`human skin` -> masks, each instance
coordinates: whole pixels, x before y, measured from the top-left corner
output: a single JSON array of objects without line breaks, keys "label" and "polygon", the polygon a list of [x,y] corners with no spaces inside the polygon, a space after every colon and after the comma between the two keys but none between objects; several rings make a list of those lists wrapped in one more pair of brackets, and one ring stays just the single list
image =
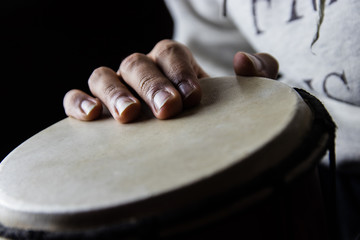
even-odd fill
[{"label": "human skin", "polygon": [[[172,40],[162,40],[154,46],[150,53],[146,54],[136,53],[130,55],[122,61],[117,72],[107,67],[100,67],[94,70],[89,78],[88,83],[93,97],[80,90],[76,89],[70,90],[65,96],[63,102],[65,111],[67,115],[79,120],[90,121],[99,118],[102,112],[103,105],[107,107],[112,116],[119,122],[124,123],[135,121],[140,114],[141,104],[140,98],[145,102],[152,111],[155,117],[159,119],[167,119],[175,116],[180,113],[183,109],[195,106],[200,103],[202,93],[198,80],[209,75],[198,65],[191,52],[186,46]],[[264,53],[250,54],[242,52],[237,52],[234,56],[233,62],[236,75],[245,76],[257,76],[275,79],[277,76],[279,67],[277,61],[271,55]],[[136,96],[131,92],[136,92]]]}]

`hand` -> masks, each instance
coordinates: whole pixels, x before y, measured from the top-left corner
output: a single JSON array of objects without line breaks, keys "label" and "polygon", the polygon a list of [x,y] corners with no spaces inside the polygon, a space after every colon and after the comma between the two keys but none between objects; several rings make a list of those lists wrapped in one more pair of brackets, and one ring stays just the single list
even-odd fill
[{"label": "hand", "polygon": [[189,107],[199,104],[201,97],[201,92],[198,79],[209,76],[199,67],[188,48],[181,44],[170,40],[162,40],[154,47],[150,53],[146,55],[138,53],[134,53],[123,60],[117,72],[105,67],[101,67],[94,70],[89,79],[88,82],[91,93],[96,97],[94,98],[79,90],[72,90],[67,93],[64,98],[64,107],[67,115],[80,120],[93,120],[99,117],[102,111],[102,103],[107,107],[114,118],[118,121],[123,123],[130,122],[137,118],[140,113],[140,101],[134,96],[130,90],[135,91],[146,103],[151,109],[156,118],[163,119],[170,118],[182,111],[183,107]]},{"label": "hand", "polygon": [[[103,104],[107,107],[114,118],[118,121],[124,123],[130,122],[136,119],[140,115],[141,102],[132,94],[131,90],[135,91],[141,99],[145,101],[157,118],[162,119],[170,118],[181,112],[183,108],[191,107],[198,104],[201,99],[201,90],[198,81],[200,78],[209,77],[196,62],[188,48],[182,44],[169,40],[161,40],[153,49],[150,53],[146,55],[137,53],[131,55],[122,61],[118,71],[116,72],[106,67],[101,67],[94,70],[90,77],[88,82],[91,93],[96,97],[94,98],[79,90],[71,90],[64,96],[64,107],[67,115],[80,120],[93,120],[97,118],[101,115]],[[241,52],[237,52],[234,57],[234,70],[237,75],[250,76],[259,76],[271,78],[275,78],[278,71],[278,63],[274,58],[267,54],[262,53],[253,55]]]},{"label": "hand", "polygon": [[237,52],[234,57],[233,64],[236,75],[245,76],[251,76],[264,77],[272,79],[276,79],[278,74],[279,65],[276,59],[270,55],[265,53],[250,54],[242,52]]}]

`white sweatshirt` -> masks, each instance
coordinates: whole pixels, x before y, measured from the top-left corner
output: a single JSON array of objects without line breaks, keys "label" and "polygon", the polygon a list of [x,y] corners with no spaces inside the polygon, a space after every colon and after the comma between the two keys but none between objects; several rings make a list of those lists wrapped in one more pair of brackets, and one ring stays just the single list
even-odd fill
[{"label": "white sweatshirt", "polygon": [[292,86],[302,88],[310,92],[322,101],[332,116],[338,127],[336,142],[337,168],[343,171],[360,171],[351,167],[353,162],[360,164],[360,46],[360,0],[326,0],[325,14],[318,41],[311,47],[312,42],[316,32],[319,15],[318,0],[295,0],[289,1],[275,0],[168,0],[166,2],[173,17],[175,26],[174,39],[187,45],[192,51],[201,66],[212,76],[233,75],[233,56],[237,51],[258,52],[266,52],[274,56],[280,62],[280,72],[283,76],[280,80]]}]

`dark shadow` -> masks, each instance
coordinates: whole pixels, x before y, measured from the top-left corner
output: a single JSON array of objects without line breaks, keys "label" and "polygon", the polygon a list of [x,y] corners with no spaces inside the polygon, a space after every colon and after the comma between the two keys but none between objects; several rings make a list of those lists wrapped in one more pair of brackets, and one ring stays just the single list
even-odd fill
[{"label": "dark shadow", "polygon": [[11,151],[21,143],[43,129],[66,117],[62,104],[63,97],[68,90],[76,88],[89,92],[87,84],[87,80],[93,70],[100,66],[107,66],[116,70],[124,58],[134,52],[148,53],[159,40],[172,37],[172,20],[163,1],[121,1],[115,0],[93,1],[82,0],[78,1],[60,0],[47,1],[43,0],[30,0],[26,1],[3,1],[0,5],[0,20],[2,24],[2,35],[1,53],[3,61],[1,66],[2,78],[0,101],[2,102],[1,117],[1,123],[2,143],[0,155],[0,161]]}]

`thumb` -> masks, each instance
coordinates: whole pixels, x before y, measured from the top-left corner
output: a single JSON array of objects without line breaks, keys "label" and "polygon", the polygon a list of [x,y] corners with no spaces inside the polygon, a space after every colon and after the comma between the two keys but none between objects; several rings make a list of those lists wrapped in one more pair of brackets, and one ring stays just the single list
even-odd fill
[{"label": "thumb", "polygon": [[245,76],[252,76],[265,77],[273,79],[276,79],[278,73],[279,65],[276,59],[270,55],[265,53],[261,53],[251,54],[243,52],[237,52],[234,57],[233,64],[236,75]]}]

